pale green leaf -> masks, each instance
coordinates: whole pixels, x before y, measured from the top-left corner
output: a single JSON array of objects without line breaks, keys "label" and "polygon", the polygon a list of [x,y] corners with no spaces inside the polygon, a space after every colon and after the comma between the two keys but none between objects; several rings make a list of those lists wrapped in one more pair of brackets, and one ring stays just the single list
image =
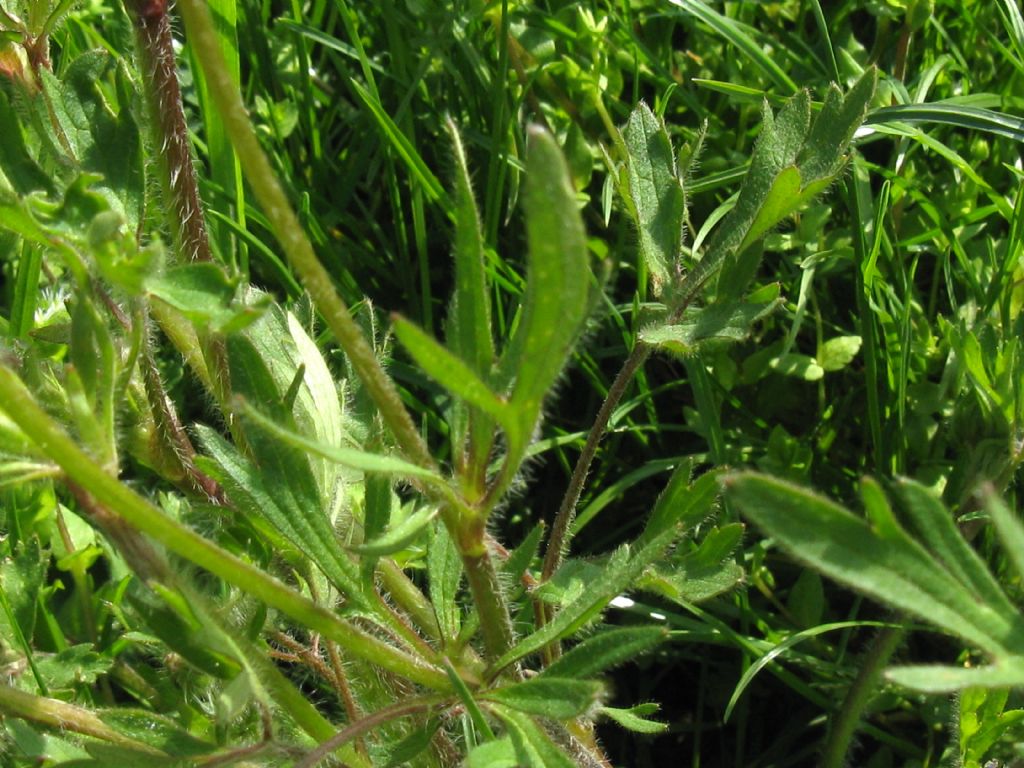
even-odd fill
[{"label": "pale green leaf", "polygon": [[438,514],[438,509],[434,507],[424,507],[411,515],[401,522],[385,532],[379,537],[351,548],[362,555],[383,556],[405,549],[422,534]]},{"label": "pale green leaf", "polygon": [[667,724],[647,719],[648,715],[654,714],[659,708],[657,704],[647,703],[624,709],[625,708],[602,707],[600,711],[602,715],[612,720],[625,729],[633,732],[647,734],[656,734],[665,732],[669,728]]},{"label": "pale green leaf", "polygon": [[778,373],[807,381],[818,381],[824,376],[824,370],[816,360],[806,355],[795,353],[789,353],[773,359],[770,363],[770,367]]},{"label": "pale green leaf", "polygon": [[840,370],[851,363],[859,351],[862,343],[861,337],[856,335],[833,337],[822,344],[818,357],[818,364],[826,372],[832,372]]},{"label": "pale green leaf", "polygon": [[1024,657],[1012,657],[1001,664],[995,664],[978,667],[958,667],[939,665],[911,665],[894,667],[887,670],[885,674],[888,679],[904,687],[930,694],[945,694],[969,688],[1015,688],[1024,687]]}]

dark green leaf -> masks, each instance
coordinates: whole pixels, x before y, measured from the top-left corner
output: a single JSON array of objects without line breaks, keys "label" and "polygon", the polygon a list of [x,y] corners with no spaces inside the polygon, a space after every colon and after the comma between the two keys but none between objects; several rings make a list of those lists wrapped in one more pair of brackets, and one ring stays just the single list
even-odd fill
[{"label": "dark green leaf", "polygon": [[622,547],[614,552],[582,593],[556,614],[555,618],[541,629],[524,638],[492,665],[492,670],[500,670],[517,660],[537,651],[557,639],[566,639],[602,612],[612,599],[632,586],[641,572],[660,556],[677,535],[674,528],[669,528],[631,554],[628,547]]},{"label": "dark green leaf", "polygon": [[495,354],[491,328],[490,306],[484,263],[484,244],[463,145],[454,123],[449,118],[447,125],[452,140],[455,163],[455,178],[456,226],[454,247],[456,288],[451,307],[447,339],[450,349],[469,365],[477,376],[485,379],[490,373]]},{"label": "dark green leaf", "polygon": [[434,526],[427,558],[428,580],[431,601],[443,638],[448,639],[456,637],[459,631],[461,610],[457,598],[458,590],[462,575],[462,562],[453,540],[444,527],[439,523]]},{"label": "dark green leaf", "polygon": [[620,664],[634,660],[649,651],[668,638],[667,630],[656,626],[638,626],[600,631],[595,635],[584,640],[545,669],[541,677],[551,676],[557,678],[576,679],[592,677]]},{"label": "dark green leaf", "polygon": [[510,461],[516,467],[526,447],[525,441],[532,433],[539,417],[542,402],[563,367],[583,327],[589,307],[591,275],[584,231],[567,167],[555,140],[542,128],[532,127],[530,133],[527,161],[527,182],[523,202],[526,217],[528,248],[527,288],[518,325],[499,365],[499,381],[503,384],[513,382],[510,402],[518,427],[518,435],[510,435]]},{"label": "dark green leaf", "polygon": [[775,311],[783,303],[780,297],[763,303],[753,303],[731,302],[686,310],[679,324],[650,326],[641,331],[640,337],[644,342],[683,356],[692,356],[711,342],[737,342],[746,339],[752,331],[754,324]]},{"label": "dark green leaf", "polygon": [[665,489],[659,497],[643,533],[637,541],[637,546],[641,546],[680,524],[684,532],[700,523],[711,514],[712,507],[719,493],[720,471],[707,472],[691,483],[692,462],[688,460],[681,463],[674,471]]},{"label": "dark green leaf", "polygon": [[644,103],[640,103],[633,111],[621,135],[628,153],[627,164],[630,196],[638,230],[640,250],[649,271],[656,297],[676,279],[685,221],[686,199],[673,148],[665,126]]},{"label": "dark green leaf", "polygon": [[565,720],[583,715],[596,704],[602,692],[603,688],[600,682],[556,677],[545,674],[513,685],[494,689],[482,694],[481,698],[499,703],[525,713],[555,719]]}]

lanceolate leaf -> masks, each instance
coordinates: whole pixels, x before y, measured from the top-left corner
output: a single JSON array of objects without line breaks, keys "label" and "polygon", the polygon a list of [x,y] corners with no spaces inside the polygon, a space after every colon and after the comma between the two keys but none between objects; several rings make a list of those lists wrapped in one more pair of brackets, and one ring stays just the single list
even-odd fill
[{"label": "lanceolate leaf", "polygon": [[356,470],[425,480],[442,487],[446,483],[441,476],[429,470],[392,456],[376,454],[353,448],[332,446],[303,437],[293,430],[280,425],[261,413],[245,400],[238,400],[238,409],[245,417],[265,431],[284,442],[309,453],[322,457],[327,460]]},{"label": "lanceolate leaf", "polygon": [[668,729],[668,724],[646,719],[646,716],[658,712],[658,704],[651,703],[639,705],[626,709],[607,707],[602,707],[601,714],[613,720],[625,729],[639,733],[652,734],[661,733]]},{"label": "lanceolate leaf", "polygon": [[576,768],[576,762],[567,755],[548,737],[537,723],[528,716],[505,707],[494,707],[495,712],[503,722],[512,741],[521,768]]},{"label": "lanceolate leaf", "polygon": [[458,590],[462,575],[462,562],[452,538],[441,524],[435,524],[427,556],[428,582],[431,601],[443,638],[448,640],[456,636],[460,628],[460,620],[461,612],[457,597]]},{"label": "lanceolate leaf", "polygon": [[499,383],[512,385],[511,402],[522,438],[517,445],[510,445],[510,462],[517,465],[525,448],[524,440],[533,430],[539,416],[542,402],[564,365],[586,319],[589,304],[591,276],[584,231],[568,169],[554,138],[541,128],[533,127],[530,131],[527,165],[528,176],[523,202],[527,225],[528,253],[527,287],[519,323],[499,365]]},{"label": "lanceolate leaf", "polygon": [[454,248],[456,285],[447,333],[448,346],[482,379],[489,375],[495,354],[491,328],[490,301],[487,291],[484,263],[484,244],[462,141],[453,123],[449,120],[447,124],[452,141],[455,164],[455,203],[456,224]]},{"label": "lanceolate leaf", "polygon": [[652,280],[655,295],[660,295],[663,287],[675,278],[685,220],[686,199],[675,156],[665,125],[641,102],[633,111],[621,135],[628,153],[627,165],[630,196],[638,230],[640,250]]},{"label": "lanceolate leaf", "polygon": [[952,513],[929,489],[911,480],[902,480],[897,487],[899,498],[907,517],[912,524],[911,533],[935,555],[937,561],[980,600],[1011,616],[1016,610],[980,557],[962,536],[954,521]]},{"label": "lanceolate leaf", "polygon": [[637,540],[637,546],[642,546],[677,525],[681,525],[684,532],[698,524],[710,515],[714,503],[719,494],[720,471],[709,471],[691,483],[692,461],[687,459],[675,469],[666,487],[659,497],[644,531]]},{"label": "lanceolate leaf", "polygon": [[423,371],[455,395],[469,404],[489,414],[508,428],[516,429],[518,425],[512,418],[508,405],[499,398],[465,361],[457,357],[417,326],[399,316],[394,316],[393,330],[396,336]]},{"label": "lanceolate leaf", "polygon": [[723,480],[728,498],[793,557],[862,592],[915,615],[999,657],[1021,646],[1020,617],[1016,612],[1009,614],[995,606],[982,602],[937,562],[934,557],[901,530],[879,531],[836,504],[806,490],[772,478],[752,473],[736,473]]},{"label": "lanceolate leaf", "polygon": [[565,720],[582,715],[591,709],[597,702],[603,688],[600,682],[543,675],[517,684],[488,691],[482,695],[482,699],[498,702],[519,711],[549,718]]},{"label": "lanceolate leaf", "polygon": [[361,545],[353,547],[354,551],[364,555],[379,556],[388,555],[406,548],[412,542],[417,539],[430,523],[437,517],[438,511],[436,507],[424,507],[413,514],[374,540],[368,541]]},{"label": "lanceolate leaf", "polygon": [[667,639],[668,633],[664,628],[655,626],[638,626],[604,631],[583,641],[546,668],[542,673],[542,677],[578,679],[596,676],[614,666],[636,659]]},{"label": "lanceolate leaf", "polygon": [[325,574],[349,599],[361,607],[366,606],[356,566],[341,548],[331,525],[317,498],[308,496],[300,502],[279,483],[280,477],[260,470],[245,458],[229,443],[208,427],[198,426],[197,431],[203,446],[212,459],[199,459],[197,463],[203,470],[224,486],[230,499],[246,513],[264,517],[301,550],[307,552]]},{"label": "lanceolate leaf", "polygon": [[558,612],[553,620],[539,630],[524,638],[492,665],[492,671],[499,671],[515,661],[535,652],[555,640],[569,637],[601,612],[615,596],[630,588],[642,571],[660,556],[677,535],[673,527],[652,538],[646,545],[631,554],[628,547],[623,547],[615,551],[604,565],[599,575],[588,586],[586,590]]}]

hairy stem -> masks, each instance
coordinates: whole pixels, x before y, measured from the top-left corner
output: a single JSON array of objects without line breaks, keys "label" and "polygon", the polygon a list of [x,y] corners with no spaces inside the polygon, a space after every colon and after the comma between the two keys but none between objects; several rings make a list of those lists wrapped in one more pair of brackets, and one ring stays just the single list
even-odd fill
[{"label": "hairy stem", "polygon": [[379,726],[397,719],[425,711],[439,702],[438,697],[422,697],[409,701],[404,701],[377,711],[347,726],[306,756],[303,760],[296,763],[294,768],[312,768],[334,751],[338,749],[350,741]]},{"label": "hairy stem", "polygon": [[404,406],[395,385],[379,363],[370,344],[335,288],[329,274],[319,260],[269,162],[259,143],[238,91],[224,63],[206,6],[201,0],[182,0],[179,5],[192,46],[205,74],[211,97],[220,114],[256,197],[276,234],[290,265],[297,273],[381,414],[399,446],[409,459],[424,467],[435,468],[435,463],[426,444]]},{"label": "hairy stem", "polygon": [[501,584],[489,552],[486,548],[478,554],[464,554],[462,558],[467,580],[479,615],[487,661],[493,661],[501,657],[511,648],[514,639],[510,617]]},{"label": "hairy stem", "polygon": [[[401,451],[414,463],[437,471],[437,466],[425,442],[401,400],[396,386],[380,364],[371,345],[335,288],[330,276],[318,258],[257,138],[236,86],[224,63],[205,4],[198,0],[182,0],[179,4],[193,48],[205,74],[211,98],[219,111],[226,129],[255,194],[281,244],[289,263],[298,275],[376,406]],[[511,636],[508,608],[485,549],[481,555],[483,531],[476,535],[474,519],[445,504],[444,521],[449,532],[457,542],[468,571],[473,569],[475,581],[473,596],[481,616],[493,618],[493,626],[485,629],[485,641],[489,648],[506,648]]]},{"label": "hairy stem", "polygon": [[149,117],[152,149],[151,155],[157,158],[160,180],[168,223],[178,255],[186,262],[212,260],[198,189],[196,173],[192,159],[176,70],[170,21],[165,0],[125,0],[125,6],[132,20],[136,35],[138,60]]},{"label": "hairy stem", "polygon": [[27,693],[0,682],[0,711],[10,715],[43,725],[56,731],[71,731],[106,741],[112,744],[124,747],[157,757],[166,757],[165,753],[149,745],[126,736],[116,729],[108,725],[98,716],[89,710],[61,701]]},{"label": "hairy stem", "polygon": [[97,465],[35,401],[14,372],[0,363],[0,402],[13,422],[61,468],[74,483],[82,487],[124,524],[134,527],[166,548],[252,595],[291,618],[335,641],[349,653],[412,681],[437,690],[449,690],[450,684],[444,672],[391,646],[378,638],[339,618],[335,613],[319,606],[260,569],[230,553],[164,514],[151,503]]},{"label": "hairy stem", "polygon": [[542,570],[542,581],[549,579],[561,563],[569,532],[588,472],[612,414],[620,401],[635,373],[649,357],[652,350],[647,344],[638,341],[614,380],[589,432],[557,514],[548,539]]}]

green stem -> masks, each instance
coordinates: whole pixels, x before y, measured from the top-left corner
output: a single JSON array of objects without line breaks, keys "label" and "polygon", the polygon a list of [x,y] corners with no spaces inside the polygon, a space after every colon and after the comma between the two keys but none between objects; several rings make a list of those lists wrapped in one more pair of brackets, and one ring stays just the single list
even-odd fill
[{"label": "green stem", "polygon": [[441,640],[441,633],[432,604],[394,561],[389,558],[382,558],[378,563],[378,573],[387,593],[416,623],[430,638],[436,641]]},{"label": "green stem", "polygon": [[859,723],[865,709],[876,692],[878,681],[884,668],[895,651],[905,637],[906,631],[901,628],[883,628],[875,637],[856,678],[850,688],[839,712],[832,724],[820,765],[824,768],[842,768],[847,764],[846,758]]},{"label": "green stem", "polygon": [[206,5],[202,0],[183,0],[177,5],[184,19],[190,43],[206,77],[210,95],[221,115],[230,138],[255,195],[281,245],[290,264],[324,317],[326,323],[338,341],[401,449],[409,459],[424,467],[435,468],[435,463],[426,444],[404,406],[393,382],[380,365],[370,345],[344,302],[335,289],[329,274],[319,260],[269,162],[259,143],[241,99],[238,89],[225,65]]},{"label": "green stem", "polygon": [[[178,6],[184,19],[190,42],[206,78],[211,98],[219,112],[255,195],[292,266],[348,358],[402,452],[414,463],[437,471],[437,466],[427,445],[403,404],[395,384],[379,363],[373,349],[334,286],[329,274],[319,260],[269,162],[258,141],[237,87],[225,65],[206,6],[201,0],[181,0]],[[467,569],[475,573],[470,577],[474,599],[482,619],[493,618],[492,627],[484,621],[487,648],[506,648],[512,637],[508,608],[488,555],[482,550],[483,530],[475,535],[476,516],[460,514],[453,508],[445,510],[444,520],[450,535],[455,538]]]},{"label": "green stem", "polygon": [[507,604],[503,597],[504,592],[488,550],[484,548],[479,554],[462,554],[464,568],[470,588],[479,616],[487,660],[492,662],[501,657],[512,647],[514,637]]},{"label": "green stem", "polygon": [[295,764],[295,768],[312,768],[334,751],[363,734],[379,726],[400,718],[426,711],[441,701],[436,697],[423,697],[409,701],[403,701],[375,712],[349,725],[325,742],[299,762]]},{"label": "green stem", "polygon": [[68,477],[121,519],[173,552],[232,584],[315,631],[335,641],[349,653],[415,682],[437,690],[448,690],[450,685],[444,672],[394,648],[372,635],[340,619],[333,613],[317,605],[273,577],[226,551],[165,515],[151,503],[107,473],[76,445],[64,430],[40,408],[12,370],[0,364],[0,400],[8,415],[43,452],[63,469]]},{"label": "green stem", "polygon": [[129,738],[107,724],[91,711],[62,701],[26,693],[0,682],[0,711],[13,716],[41,724],[56,731],[70,731],[89,736],[156,757],[167,757],[165,753],[147,744]]}]

